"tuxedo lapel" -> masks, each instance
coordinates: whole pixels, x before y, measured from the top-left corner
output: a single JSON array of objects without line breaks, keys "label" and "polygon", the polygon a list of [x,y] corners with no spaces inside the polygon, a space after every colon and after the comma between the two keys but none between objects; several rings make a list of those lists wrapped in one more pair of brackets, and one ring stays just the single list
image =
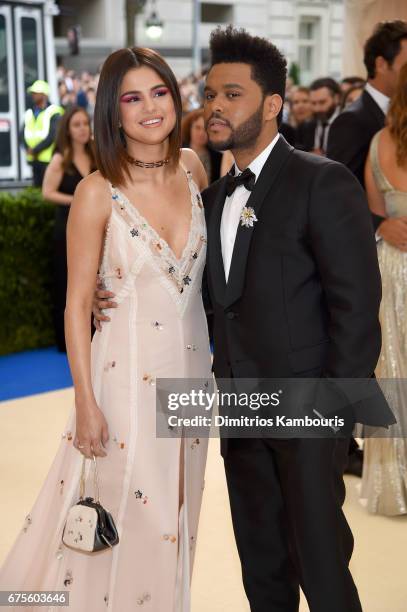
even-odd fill
[{"label": "tuxedo lapel", "polygon": [[[265,163],[253,190],[245,206],[253,208],[258,221],[254,223],[254,227],[249,227],[243,226],[239,223],[235,241],[226,291],[224,295],[223,305],[226,308],[236,301],[241,296],[244,287],[246,264],[250,246],[253,234],[256,228],[256,223],[261,223],[261,219],[259,215],[261,207],[267,195],[270,191],[282,167],[289,155],[293,151],[293,147],[280,135],[279,139],[275,145]],[[218,238],[220,234],[220,222],[221,216],[220,215],[217,229]],[[225,278],[223,268],[222,256],[220,254],[220,259],[222,266],[223,279]],[[215,218],[212,227],[214,227]],[[219,243],[220,250],[220,239]]]},{"label": "tuxedo lapel", "polygon": [[219,304],[223,304],[225,296],[226,285],[221,244],[220,228],[223,209],[226,197],[226,176],[220,181],[218,190],[212,207],[212,211],[208,220],[208,246],[207,261],[211,280],[216,300]]},{"label": "tuxedo lapel", "polygon": [[361,102],[370,114],[375,123],[375,130],[377,131],[385,126],[385,115],[381,109],[370,94],[366,91],[363,91]]}]

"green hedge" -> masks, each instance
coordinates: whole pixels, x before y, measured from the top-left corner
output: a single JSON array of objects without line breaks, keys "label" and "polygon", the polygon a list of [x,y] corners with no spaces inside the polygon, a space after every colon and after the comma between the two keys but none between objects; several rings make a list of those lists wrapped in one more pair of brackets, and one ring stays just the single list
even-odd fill
[{"label": "green hedge", "polygon": [[14,195],[0,191],[0,355],[22,350],[48,346],[55,343],[52,316],[52,237],[55,210],[54,206],[44,201],[38,189],[28,188]]},{"label": "green hedge", "polygon": [[300,69],[299,64],[295,63],[297,62],[292,62],[290,67],[289,70],[288,75],[292,80],[294,85],[299,85],[301,80],[300,73]]}]

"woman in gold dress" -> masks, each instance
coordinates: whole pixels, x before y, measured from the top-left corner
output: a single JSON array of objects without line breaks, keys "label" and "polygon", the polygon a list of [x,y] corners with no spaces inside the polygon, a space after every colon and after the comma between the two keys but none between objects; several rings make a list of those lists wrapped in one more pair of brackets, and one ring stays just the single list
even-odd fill
[{"label": "woman in gold dress", "polygon": [[[382,330],[382,349],[375,375],[382,380],[383,390],[397,419],[397,424],[391,427],[385,439],[372,437],[365,442],[365,458],[362,482],[362,499],[366,500],[368,512],[391,516],[407,514],[407,393],[406,389],[407,363],[407,244],[401,242],[397,247],[381,239],[378,243],[378,254],[382,278],[383,294],[380,314]],[[366,165],[365,174],[368,199],[372,212],[385,217],[398,217],[400,224],[407,224],[407,64],[400,71],[397,89],[389,110],[386,127],[374,136]]]}]

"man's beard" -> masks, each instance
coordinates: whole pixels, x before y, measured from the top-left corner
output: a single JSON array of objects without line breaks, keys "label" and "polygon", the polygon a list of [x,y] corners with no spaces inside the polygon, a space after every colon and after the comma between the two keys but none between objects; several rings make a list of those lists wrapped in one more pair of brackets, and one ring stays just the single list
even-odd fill
[{"label": "man's beard", "polygon": [[315,113],[315,117],[316,119],[322,121],[320,122],[325,122],[329,120],[331,118],[335,111],[338,105],[334,104],[326,111],[324,112],[319,112]]},{"label": "man's beard", "polygon": [[248,149],[254,146],[261,132],[263,124],[263,104],[262,102],[258,109],[244,122],[234,129],[229,123],[231,133],[228,139],[222,142],[214,142],[209,138],[209,143],[212,148],[219,151],[232,150],[241,150]]}]

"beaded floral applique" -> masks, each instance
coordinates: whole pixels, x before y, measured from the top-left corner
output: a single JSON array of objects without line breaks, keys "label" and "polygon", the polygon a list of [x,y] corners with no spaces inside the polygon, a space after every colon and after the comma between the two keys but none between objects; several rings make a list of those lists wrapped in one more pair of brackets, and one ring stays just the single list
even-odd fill
[{"label": "beaded floral applique", "polygon": [[177,539],[178,538],[174,535],[170,534],[164,534],[162,537],[162,538],[164,541],[168,541],[172,543],[175,543]]},{"label": "beaded floral applique", "polygon": [[142,491],[140,490],[138,490],[134,492],[136,499],[141,500],[143,504],[146,504],[148,500],[148,497],[144,495]]},{"label": "beaded floral applique", "polygon": [[110,361],[112,362],[107,362],[105,366],[104,367],[104,371],[108,372],[107,371],[111,368],[114,368],[116,365],[116,361]]},{"label": "beaded floral applique", "polygon": [[23,527],[23,531],[26,532],[27,532],[28,528],[32,523],[32,518],[30,514],[28,514],[25,518],[25,522]]},{"label": "beaded floral applique", "polygon": [[64,581],[64,586],[66,587],[72,584],[73,580],[72,570],[67,570]]},{"label": "beaded floral applique", "polygon": [[138,605],[142,605],[146,602],[149,602],[151,599],[151,595],[148,593],[144,593],[143,595],[136,600]]},{"label": "beaded floral applique", "polygon": [[115,442],[119,448],[119,449],[123,450],[125,447],[125,442],[119,440],[116,434],[113,438],[113,442]]}]

